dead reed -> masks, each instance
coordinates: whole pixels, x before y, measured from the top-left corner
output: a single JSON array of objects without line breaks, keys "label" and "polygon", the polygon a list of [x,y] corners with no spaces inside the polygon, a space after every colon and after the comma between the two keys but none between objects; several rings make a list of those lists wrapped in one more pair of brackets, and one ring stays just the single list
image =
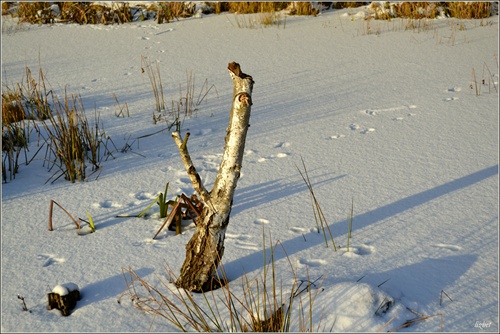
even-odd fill
[{"label": "dead reed", "polygon": [[477,19],[486,18],[491,15],[492,7],[492,2],[446,2],[446,10],[450,17],[454,17],[460,19]]},{"label": "dead reed", "polygon": [[[287,15],[316,15],[324,8],[333,8],[337,9],[358,7],[367,4],[362,2],[351,2],[319,3],[315,6],[310,2],[206,2],[200,7],[194,2],[168,1],[170,2],[157,2],[150,4],[136,4],[132,6],[125,2],[57,2],[53,3],[43,2],[2,2],[2,13],[8,14],[19,17],[19,22],[28,22],[34,24],[50,24],[56,22],[63,22],[83,24],[118,24],[153,18],[160,24],[192,16],[201,8],[204,14],[211,13],[219,14],[225,12],[241,14],[272,13],[286,11]],[[489,17],[492,13],[493,7],[491,2],[419,2],[408,1],[396,3],[371,3],[375,7],[386,6],[385,10],[375,10],[374,19],[392,20],[393,16],[415,20],[436,18],[441,12],[450,17],[461,19],[480,19]]]},{"label": "dead reed", "polygon": [[[122,270],[127,287],[118,300],[119,304],[127,296],[135,307],[158,318],[163,318],[181,331],[214,332],[287,332],[292,330],[292,323],[296,324],[300,331],[314,331],[312,306],[318,294],[322,291],[321,284],[321,277],[313,281],[308,278],[304,279],[299,279],[291,264],[291,260],[286,256],[293,275],[291,286],[285,287],[283,283],[278,281],[275,257],[276,246],[284,247],[278,243],[274,244],[270,237],[267,241],[263,230],[263,243],[264,264],[262,274],[251,280],[248,275],[244,275],[241,280],[241,287],[237,289],[232,287],[233,283],[228,283],[223,266],[219,267],[219,276],[216,280],[220,289],[194,294],[187,292],[176,287],[174,283],[176,279],[171,270],[167,268],[166,272],[170,278],[168,282],[160,280],[160,286],[156,287],[138,276],[130,267]],[[298,310],[299,319],[292,318],[292,309]],[[269,242],[269,249],[265,246]]]},{"label": "dead reed", "polygon": [[[21,152],[24,151],[25,159],[25,165],[29,164],[34,157],[28,160],[27,153],[30,136],[33,131],[39,132],[38,124],[30,120],[45,120],[51,112],[51,107],[48,101],[48,96],[52,93],[46,89],[45,76],[40,67],[38,81],[34,78],[30,69],[26,67],[21,82],[14,85],[2,84],[2,151],[3,155],[2,164],[2,178],[3,182],[7,182],[7,170],[9,173],[9,180],[13,180],[18,172],[20,163],[19,160]],[[40,151],[36,150],[35,156]]]},{"label": "dead reed", "polygon": [[306,169],[305,163],[302,157],[301,158],[302,164],[304,169],[303,173],[298,166],[296,166],[298,171],[302,178],[308,188],[310,194],[314,217],[316,224],[317,231],[320,233],[320,227],[325,241],[326,247],[330,246],[329,245],[327,235],[327,230],[334,250],[337,251],[337,247],[334,241],[332,233],[328,224],[326,218],[316,197]]},{"label": "dead reed", "polygon": [[[48,136],[48,144],[45,158],[49,165],[49,171],[55,166],[59,167],[57,171],[53,174],[49,180],[55,177],[53,182],[63,175],[66,180],[73,182],[86,180],[87,177],[98,171],[101,171],[100,163],[103,156],[110,153],[105,144],[106,137],[102,121],[99,112],[95,111],[93,124],[89,123],[80,95],[70,95],[65,91],[63,100],[62,101],[54,97],[54,114],[51,114],[47,121],[43,123]],[[90,164],[91,173],[89,175],[87,164]]]}]

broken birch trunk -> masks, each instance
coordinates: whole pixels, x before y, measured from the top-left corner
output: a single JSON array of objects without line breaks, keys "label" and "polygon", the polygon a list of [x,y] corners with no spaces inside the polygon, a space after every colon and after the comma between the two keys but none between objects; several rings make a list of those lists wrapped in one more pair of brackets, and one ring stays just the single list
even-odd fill
[{"label": "broken birch trunk", "polygon": [[196,231],[186,246],[186,257],[175,285],[190,291],[207,291],[217,287],[216,270],[224,252],[224,242],[226,229],[229,221],[235,189],[239,178],[242,165],[246,136],[249,125],[250,114],[252,102],[251,98],[254,82],[251,76],[241,72],[239,64],[233,62],[228,64],[228,70],[234,85],[232,106],[225,141],[225,147],[218,173],[213,189],[209,192],[204,186],[193,164],[187,149],[188,132],[184,140],[178,132],[174,132],[172,136],[180,152],[181,157],[194,188],[199,195],[203,203],[203,208],[200,216],[198,217]]}]

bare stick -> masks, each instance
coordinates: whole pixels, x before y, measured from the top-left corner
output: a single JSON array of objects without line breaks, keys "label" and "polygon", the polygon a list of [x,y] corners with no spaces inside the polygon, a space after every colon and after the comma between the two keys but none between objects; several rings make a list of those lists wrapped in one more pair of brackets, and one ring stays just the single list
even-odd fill
[{"label": "bare stick", "polygon": [[200,196],[202,200],[206,203],[210,203],[210,194],[203,185],[200,177],[194,166],[188,151],[187,146],[187,141],[189,137],[190,133],[186,133],[186,138],[183,140],[179,132],[173,132],[172,136],[178,148],[183,162],[189,177],[193,186],[195,190]]},{"label": "bare stick", "polygon": [[49,220],[48,225],[49,231],[52,231],[53,229],[52,220],[53,208],[53,204],[55,204],[63,210],[72,220],[75,224],[78,229],[80,229],[80,225],[68,211],[63,208],[63,207],[53,200],[50,201],[49,216]]}]

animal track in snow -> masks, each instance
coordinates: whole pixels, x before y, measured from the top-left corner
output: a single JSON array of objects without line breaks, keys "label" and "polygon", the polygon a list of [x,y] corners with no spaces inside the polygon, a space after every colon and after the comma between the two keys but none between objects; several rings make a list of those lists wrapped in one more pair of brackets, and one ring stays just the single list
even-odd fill
[{"label": "animal track in snow", "polygon": [[345,138],[346,136],[342,134],[338,135],[333,135],[326,138],[327,139],[336,139]]},{"label": "animal track in snow", "polygon": [[263,225],[271,223],[270,222],[270,221],[266,219],[260,218],[256,220],[255,219],[254,224],[256,224]]},{"label": "animal track in snow", "polygon": [[236,240],[235,242],[235,246],[239,247],[237,248],[252,250],[256,251],[260,249],[256,243],[242,241],[240,240]]},{"label": "animal track in snow", "polygon": [[56,258],[54,255],[50,254],[40,254],[36,256],[38,259],[43,261],[44,262],[42,266],[43,267],[47,267],[51,265],[56,264],[64,263],[66,259],[62,258]]},{"label": "animal track in snow", "polygon": [[448,92],[460,92],[462,90],[461,87],[450,87],[452,88],[448,88],[447,91]]},{"label": "animal track in snow", "polygon": [[349,128],[352,130],[357,130],[361,127],[357,124],[355,123],[353,123],[349,125]]},{"label": "animal track in snow", "polygon": [[361,111],[371,116],[376,116],[378,113],[387,112],[405,110],[418,108],[414,105],[405,105],[403,106],[389,108],[377,109],[368,109]]},{"label": "animal track in snow", "polygon": [[251,238],[250,236],[241,234],[236,234],[226,233],[226,238],[229,239],[247,240]]},{"label": "animal track in snow", "polygon": [[290,146],[290,143],[288,142],[281,142],[277,144],[273,147],[276,148],[286,148]]},{"label": "animal track in snow", "polygon": [[365,245],[361,244],[363,245],[355,246],[350,246],[349,248],[349,252],[347,252],[347,248],[341,247],[345,251],[344,256],[353,257],[368,255],[369,255],[375,251],[375,249],[373,246]]},{"label": "animal track in snow", "polygon": [[373,132],[377,129],[373,128],[369,128],[367,129],[366,129],[360,132],[362,134],[366,134],[372,132]]},{"label": "animal track in snow", "polygon": [[290,231],[297,233],[306,233],[310,232],[310,229],[299,227],[292,227],[291,226]]},{"label": "animal track in snow", "polygon": [[462,247],[456,245],[446,244],[437,244],[432,246],[434,246],[434,247],[447,249],[453,251],[458,251],[462,249]]},{"label": "animal track in snow", "polygon": [[442,100],[446,102],[454,101],[460,99],[457,97],[449,97]]},{"label": "animal track in snow", "polygon": [[[282,152],[280,153],[274,154],[264,157],[259,158],[258,157],[257,162],[265,162],[265,161],[277,158],[284,158],[291,155],[291,153],[287,152]],[[279,142],[272,147],[276,149],[285,148],[286,148],[290,146],[290,142]],[[258,151],[250,150],[246,152],[245,151],[245,155],[256,153]]]},{"label": "animal track in snow", "polygon": [[148,192],[140,191],[141,192],[134,193],[130,193],[129,196],[132,197],[133,197],[139,200],[145,200],[152,199],[156,197],[155,195]]},{"label": "animal track in snow", "polygon": [[244,155],[247,156],[257,153],[258,151],[250,149],[249,150],[245,150]]},{"label": "animal track in snow", "polygon": [[111,200],[106,200],[101,202],[92,204],[93,207],[100,208],[119,208],[123,206],[123,205],[118,203]]},{"label": "animal track in snow", "polygon": [[133,193],[129,193],[129,196],[135,199],[132,203],[129,203],[129,206],[138,205],[139,205],[143,202],[142,201],[155,199],[157,197],[153,194],[148,192],[141,191],[139,192]]},{"label": "animal track in snow", "polygon": [[300,264],[309,266],[310,267],[319,267],[319,266],[327,264],[327,261],[320,259],[300,259],[299,262]]},{"label": "animal track in snow", "polygon": [[271,155],[266,157],[262,157],[258,159],[257,158],[257,162],[264,162],[268,160],[271,160],[277,158],[284,158],[292,154],[290,153],[279,153],[275,155]]},{"label": "animal track in snow", "polygon": [[240,234],[234,234],[226,233],[226,237],[228,241],[233,242],[233,240],[236,247],[243,249],[256,250],[260,250],[257,244],[246,240],[252,239],[251,238],[251,236]]}]

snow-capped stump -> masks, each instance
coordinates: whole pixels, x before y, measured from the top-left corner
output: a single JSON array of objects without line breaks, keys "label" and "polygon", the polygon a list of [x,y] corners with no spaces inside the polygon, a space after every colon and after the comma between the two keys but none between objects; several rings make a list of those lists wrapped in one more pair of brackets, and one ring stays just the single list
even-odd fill
[{"label": "snow-capped stump", "polygon": [[67,283],[55,286],[52,291],[52,292],[48,294],[48,309],[51,310],[55,308],[60,310],[64,316],[68,316],[73,308],[75,308],[77,302],[80,298],[79,288],[76,284],[72,283]]}]

